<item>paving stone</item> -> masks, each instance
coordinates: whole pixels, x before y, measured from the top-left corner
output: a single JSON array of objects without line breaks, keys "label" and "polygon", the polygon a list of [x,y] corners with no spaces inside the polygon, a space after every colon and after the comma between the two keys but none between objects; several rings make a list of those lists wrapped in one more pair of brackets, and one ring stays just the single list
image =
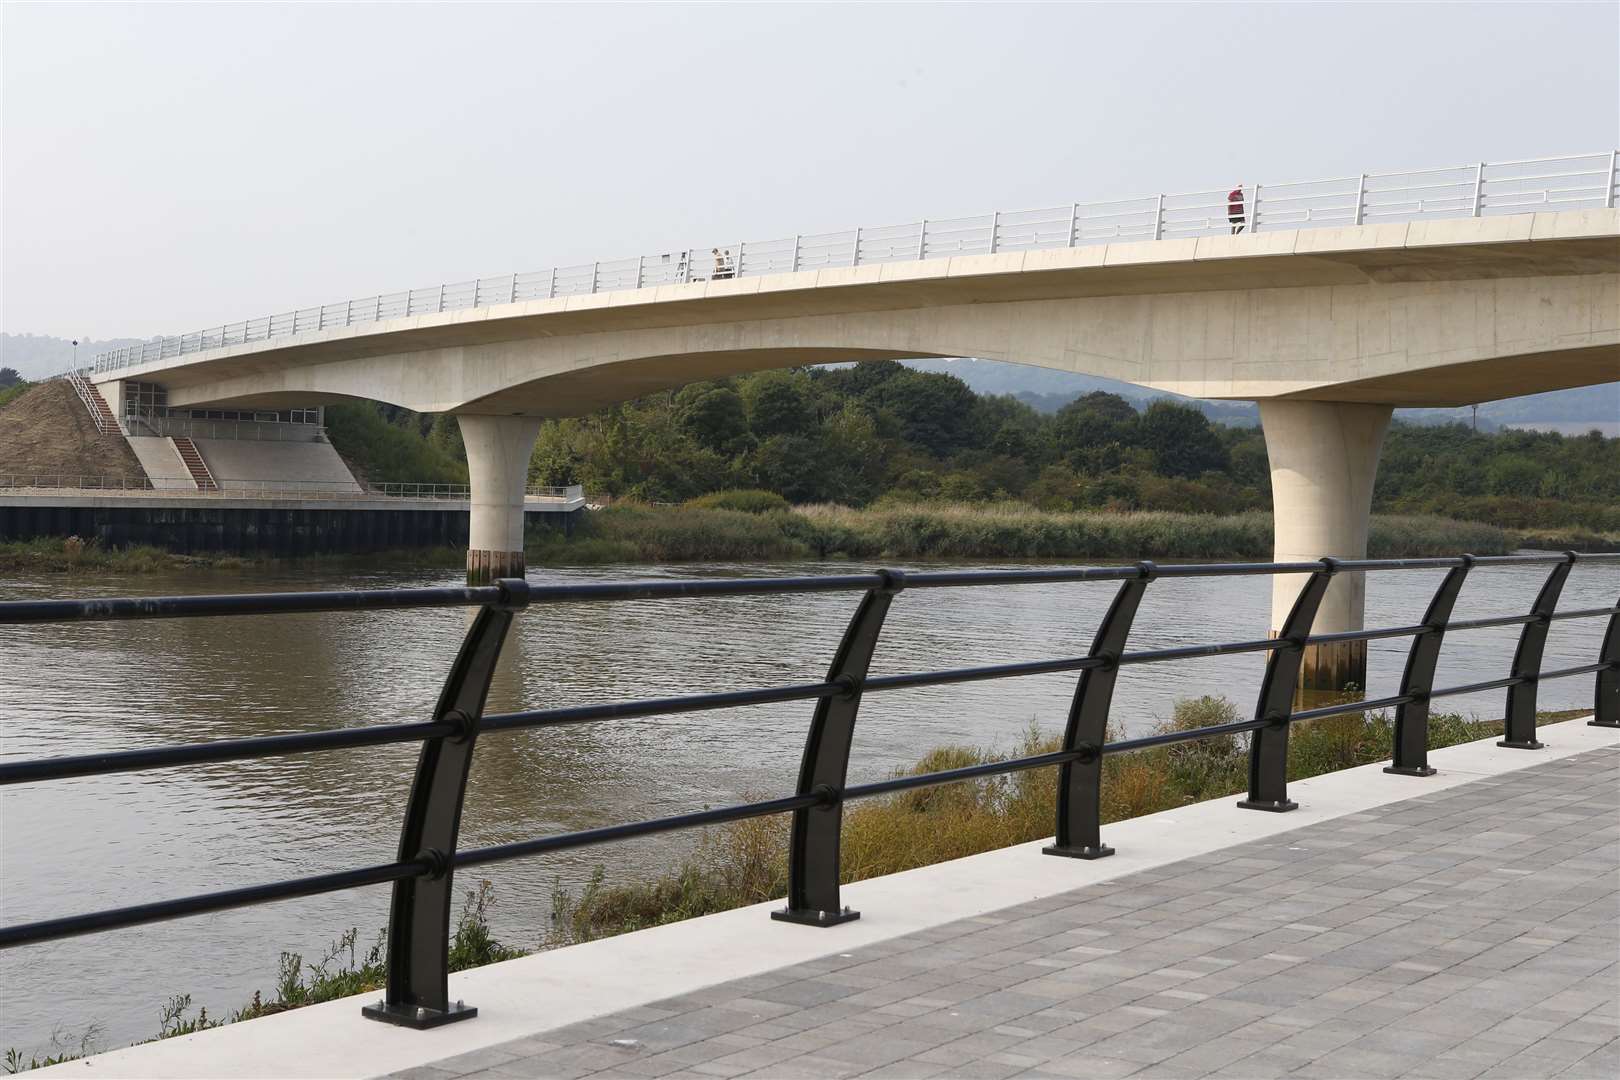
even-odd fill
[{"label": "paving stone", "polygon": [[1595,1080],[1620,1075],[1620,881],[1620,753],[1606,749],[1475,782],[1100,884],[553,1030],[395,1074],[393,1080],[674,1078],[799,1080],[973,1078],[1289,1078]]}]

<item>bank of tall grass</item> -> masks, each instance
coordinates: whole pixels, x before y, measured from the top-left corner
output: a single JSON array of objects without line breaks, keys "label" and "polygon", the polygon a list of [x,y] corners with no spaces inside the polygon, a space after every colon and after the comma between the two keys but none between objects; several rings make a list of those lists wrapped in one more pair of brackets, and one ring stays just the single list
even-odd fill
[{"label": "bank of tall grass", "polygon": [[[905,792],[846,806],[842,834],[842,879],[845,883],[906,870],[1052,836],[1058,772],[1053,767]],[[601,870],[579,894],[560,889],[554,893],[551,945],[579,942],[780,898],[787,892],[788,817],[780,816],[733,823],[705,833],[695,854],[666,873],[630,883],[608,885]],[[1101,789],[1102,821],[1115,822],[1247,790],[1248,735],[1209,738],[1104,758]],[[1381,712],[1340,716],[1296,725],[1290,735],[1288,776],[1295,780],[1390,758],[1394,719]],[[938,748],[896,775],[917,775],[1060,750],[1060,737],[1031,730],[1011,752],[957,745]],[[1178,702],[1172,718],[1158,730],[1187,730],[1241,720],[1237,707],[1223,698],[1205,697]],[[1501,721],[1477,721],[1454,713],[1431,716],[1428,745],[1435,749],[1501,734]],[[1545,713],[1544,721],[1577,714]]]},{"label": "bank of tall grass", "polygon": [[402,568],[459,568],[465,565],[465,549],[446,547],[396,549],[374,552],[313,553],[299,556],[256,555],[243,556],[226,553],[180,554],[149,545],[107,546],[94,539],[71,536],[0,542],[0,573],[90,574],[95,573],[141,574],[180,570],[233,570],[288,564],[311,568],[377,567]]},{"label": "bank of tall grass", "polygon": [[[1267,559],[1273,550],[1271,515],[1252,513],[1225,516],[1152,512],[1047,512],[1020,504],[928,504],[856,509],[830,504],[754,513],[705,505],[662,507],[626,503],[587,513],[571,538],[552,532],[530,535],[528,557],[533,565],[573,565],[627,562],[732,561],[815,558],[880,559]],[[1377,516],[1372,521],[1368,553],[1373,557],[1503,553],[1514,549],[1516,536],[1491,525],[1424,516]]]}]

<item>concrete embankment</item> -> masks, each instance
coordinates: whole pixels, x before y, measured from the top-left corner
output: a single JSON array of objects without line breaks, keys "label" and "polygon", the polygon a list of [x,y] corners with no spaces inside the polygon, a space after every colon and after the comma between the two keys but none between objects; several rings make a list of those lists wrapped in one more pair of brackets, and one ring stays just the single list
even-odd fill
[{"label": "concrete embankment", "polygon": [[[226,552],[236,554],[297,555],[438,546],[466,546],[468,533],[468,506],[464,500],[369,498],[322,499],[205,497],[159,494],[0,494],[0,541],[76,536],[110,547],[149,545],[180,553]],[[531,507],[526,515],[530,529],[553,527],[570,532],[581,509],[558,502]]]}]

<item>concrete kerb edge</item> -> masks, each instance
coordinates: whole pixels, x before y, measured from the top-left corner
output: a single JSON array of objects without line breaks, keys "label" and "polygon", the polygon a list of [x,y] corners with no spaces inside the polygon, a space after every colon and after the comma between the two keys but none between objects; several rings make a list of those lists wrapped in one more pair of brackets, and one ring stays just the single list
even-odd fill
[{"label": "concrete kerb edge", "polygon": [[1284,815],[1238,813],[1228,797],[1105,826],[1105,838],[1119,854],[1096,862],[1042,858],[1038,841],[846,886],[846,897],[864,916],[830,931],[769,920],[772,902],[539,954],[452,975],[450,992],[481,1010],[476,1021],[419,1032],[363,1020],[359,1007],[380,997],[374,992],[161,1042],[107,1052],[40,1071],[40,1076],[197,1077],[377,1077],[747,976],[815,959],[1304,827],[1620,743],[1620,731],[1589,726],[1585,717],[1542,728],[1549,746],[1533,753],[1500,750],[1492,738],[1431,752],[1438,775],[1421,779],[1384,774],[1383,761],[1290,784],[1301,809]]}]

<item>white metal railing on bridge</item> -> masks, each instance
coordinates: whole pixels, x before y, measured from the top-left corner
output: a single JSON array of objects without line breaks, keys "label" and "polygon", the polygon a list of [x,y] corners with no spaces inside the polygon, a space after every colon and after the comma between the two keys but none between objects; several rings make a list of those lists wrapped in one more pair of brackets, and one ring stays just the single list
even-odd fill
[{"label": "white metal railing on bridge", "polygon": [[1295,229],[1522,213],[1538,210],[1609,208],[1616,204],[1616,151],[1593,154],[1379,173],[1322,180],[1244,186],[1239,196],[1226,189],[1160,195],[870,227],[765,241],[729,242],[671,252],[459,282],[347,300],[155,340],[96,356],[95,371],[104,372],[211,349],[394,318],[605,291],[900,261],[1143,240],[1192,238],[1267,228]]},{"label": "white metal railing on bridge", "polygon": [[95,387],[90,383],[82,370],[73,369],[64,373],[64,377],[87,409],[98,432],[102,434],[121,434],[115,418]]},{"label": "white metal railing on bridge", "polygon": [[[366,499],[467,501],[470,497],[468,485],[413,483],[378,483],[365,488],[348,481],[273,481],[217,477],[218,489],[199,490],[185,478],[158,478],[40,473],[0,473],[0,493],[12,495],[99,494],[159,494],[215,499],[226,498]],[[567,505],[585,502],[582,484],[561,487],[530,486],[525,494],[530,498],[556,501]]]}]

